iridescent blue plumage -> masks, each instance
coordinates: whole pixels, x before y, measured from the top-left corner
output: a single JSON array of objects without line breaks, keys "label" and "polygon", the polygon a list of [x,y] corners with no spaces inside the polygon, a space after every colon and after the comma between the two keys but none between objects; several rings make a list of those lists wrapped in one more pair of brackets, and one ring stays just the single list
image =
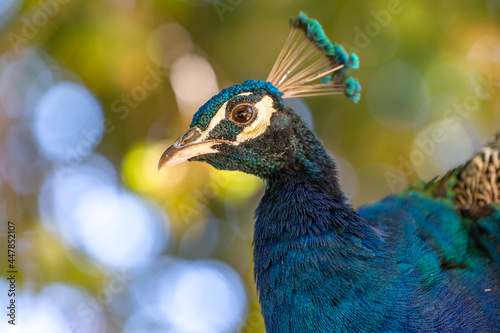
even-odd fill
[{"label": "iridescent blue plumage", "polygon": [[[475,220],[462,216],[449,198],[437,198],[422,190],[408,190],[356,211],[346,203],[334,175],[335,163],[328,157],[318,140],[307,144],[316,161],[311,163],[317,168],[328,172],[308,172],[284,173],[266,177],[268,184],[265,194],[257,210],[254,240],[255,277],[267,332],[498,332],[500,327],[500,269],[499,262],[500,234],[500,204],[491,204],[493,214]],[[295,139],[300,142],[312,135],[303,127]]]},{"label": "iridescent blue plumage", "polygon": [[[304,178],[269,186],[257,212],[255,235],[255,273],[267,332],[497,332],[500,325],[499,267],[489,254],[470,248],[474,241],[469,235],[476,227],[459,217],[450,202],[436,200],[417,192],[411,192],[389,197],[374,205],[360,209],[359,215],[346,205],[331,199],[320,185],[311,185],[312,179]],[[499,212],[488,219],[499,223]]]}]

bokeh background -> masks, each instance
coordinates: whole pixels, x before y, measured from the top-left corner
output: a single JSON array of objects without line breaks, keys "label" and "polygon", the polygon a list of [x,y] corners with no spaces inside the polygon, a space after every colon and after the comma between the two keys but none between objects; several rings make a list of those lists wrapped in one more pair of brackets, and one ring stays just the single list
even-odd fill
[{"label": "bokeh background", "polygon": [[[332,40],[359,54],[362,67],[355,73],[363,88],[362,100],[356,105],[339,96],[290,100],[338,161],[343,187],[354,206],[366,204],[401,189],[419,178],[428,180],[468,159],[500,126],[500,0],[429,1],[393,0],[285,1],[227,0],[1,0],[0,5],[0,284],[1,332],[190,332],[264,332],[253,281],[252,247],[253,213],[263,192],[263,181],[241,173],[217,171],[201,163],[186,163],[157,172],[158,157],[188,126],[195,110],[222,88],[250,79],[265,80],[288,34],[288,19],[302,10],[319,20]],[[16,223],[17,313],[16,326],[7,325],[7,220]]]}]

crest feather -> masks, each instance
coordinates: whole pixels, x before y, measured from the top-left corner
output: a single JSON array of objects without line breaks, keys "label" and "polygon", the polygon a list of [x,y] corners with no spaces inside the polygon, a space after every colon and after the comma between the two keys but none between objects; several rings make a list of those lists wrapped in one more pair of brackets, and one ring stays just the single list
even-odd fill
[{"label": "crest feather", "polygon": [[354,52],[349,56],[342,46],[331,42],[325,34],[322,27],[316,20],[309,18],[301,11],[298,17],[290,20],[290,33],[267,80],[280,90],[284,98],[313,96],[335,94],[343,94],[355,103],[359,100],[361,88],[358,81],[348,74],[349,70],[359,68],[359,59]]}]

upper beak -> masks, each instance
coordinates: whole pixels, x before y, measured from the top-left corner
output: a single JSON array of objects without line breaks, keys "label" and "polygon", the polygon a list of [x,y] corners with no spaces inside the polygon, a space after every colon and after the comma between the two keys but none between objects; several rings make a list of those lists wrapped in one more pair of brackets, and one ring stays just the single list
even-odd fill
[{"label": "upper beak", "polygon": [[185,161],[193,157],[219,152],[212,147],[219,142],[215,140],[202,140],[202,134],[199,128],[193,127],[187,131],[176,140],[176,142],[165,151],[160,158],[158,166],[158,170],[164,167],[172,166]]}]

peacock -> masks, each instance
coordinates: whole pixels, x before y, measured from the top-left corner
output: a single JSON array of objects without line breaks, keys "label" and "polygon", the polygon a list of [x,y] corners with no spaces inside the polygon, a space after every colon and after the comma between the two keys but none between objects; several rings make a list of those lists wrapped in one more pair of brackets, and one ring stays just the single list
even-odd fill
[{"label": "peacock", "polygon": [[257,208],[254,232],[254,276],[266,329],[268,333],[350,332],[500,332],[500,134],[496,136],[468,162],[429,182],[419,181],[400,193],[391,195],[374,204],[355,209],[349,204],[339,184],[336,163],[301,117],[285,102],[287,98],[340,94],[357,103],[362,92],[358,81],[349,74],[360,66],[358,57],[328,39],[319,23],[300,11],[297,18],[290,20],[290,33],[266,81],[250,80],[224,89],[196,111],[189,129],[159,158],[159,169],[186,161],[203,161],[220,170],[237,170],[260,177],[266,182],[265,192]]}]

